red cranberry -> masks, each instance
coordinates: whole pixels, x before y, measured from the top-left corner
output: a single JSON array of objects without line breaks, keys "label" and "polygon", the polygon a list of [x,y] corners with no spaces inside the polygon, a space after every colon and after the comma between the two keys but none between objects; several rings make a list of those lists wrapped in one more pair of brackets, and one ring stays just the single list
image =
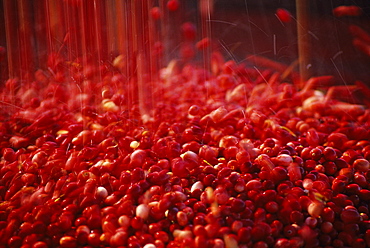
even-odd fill
[{"label": "red cranberry", "polygon": [[356,208],[352,207],[346,207],[341,213],[340,217],[344,223],[358,223],[361,219],[360,215],[357,210]]}]

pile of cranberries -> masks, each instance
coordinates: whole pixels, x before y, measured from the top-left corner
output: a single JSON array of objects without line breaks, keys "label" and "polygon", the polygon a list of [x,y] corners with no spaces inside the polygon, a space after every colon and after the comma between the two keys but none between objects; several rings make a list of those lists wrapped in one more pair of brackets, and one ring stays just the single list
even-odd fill
[{"label": "pile of cranberries", "polygon": [[370,247],[369,205],[370,201],[370,111],[366,105],[364,91],[355,93],[354,86],[336,86],[336,78],[329,76],[311,78],[300,88],[294,75],[287,76],[270,68],[258,68],[230,61],[225,62],[216,52],[212,58],[210,70],[191,64],[172,62],[159,73],[159,80],[153,87],[154,104],[151,114],[143,117],[137,102],[129,100],[131,90],[129,81],[113,62],[104,66],[83,68],[60,60],[52,72],[36,71],[34,82],[24,82],[10,78],[1,93],[0,159],[0,247],[42,248],[47,247],[127,247],[131,248],[174,247],[230,248],[299,247]]}]

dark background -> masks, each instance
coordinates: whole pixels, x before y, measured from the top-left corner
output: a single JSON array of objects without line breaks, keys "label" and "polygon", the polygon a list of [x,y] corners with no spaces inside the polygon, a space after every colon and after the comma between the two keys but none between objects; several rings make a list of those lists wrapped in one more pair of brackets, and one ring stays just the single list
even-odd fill
[{"label": "dark background", "polygon": [[[276,8],[286,8],[295,19],[295,1],[290,0],[270,1],[266,0],[258,1],[246,1],[240,0],[222,1],[215,1],[216,5],[212,23],[214,35],[229,52],[230,57],[240,60],[251,54],[261,55],[287,64],[291,63],[297,59],[297,41],[296,22],[294,18],[291,23],[282,24],[275,15]],[[309,21],[311,37],[311,69],[312,75],[335,75],[342,84],[350,84],[357,80],[361,80],[370,86],[370,58],[353,47],[352,38],[348,30],[349,25],[355,24],[370,33],[370,1],[309,1],[309,10],[310,16]],[[356,5],[362,7],[363,15],[359,17],[344,17],[338,18],[333,16],[332,9],[341,5]]]}]

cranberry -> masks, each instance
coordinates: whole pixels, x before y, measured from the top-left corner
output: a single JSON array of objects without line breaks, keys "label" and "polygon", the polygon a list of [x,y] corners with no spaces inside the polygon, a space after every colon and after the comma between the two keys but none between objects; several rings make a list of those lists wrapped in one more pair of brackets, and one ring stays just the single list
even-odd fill
[{"label": "cranberry", "polygon": [[295,210],[291,212],[290,216],[290,220],[294,223],[295,223],[299,224],[303,222],[304,218],[304,216],[302,212]]},{"label": "cranberry", "polygon": [[60,239],[60,245],[61,247],[70,248],[77,247],[77,242],[75,238],[70,236],[65,236]]},{"label": "cranberry", "polygon": [[253,227],[251,231],[251,236],[252,240],[258,241],[263,239],[270,235],[271,233],[271,228],[268,224],[261,222],[260,222]]},{"label": "cranberry", "polygon": [[[288,10],[282,8],[278,8],[276,11],[276,14],[280,21],[284,23],[287,23],[291,21],[291,15]],[[281,247],[280,245],[279,247]]]},{"label": "cranberry", "polygon": [[352,207],[346,207],[341,213],[340,217],[344,223],[357,223],[359,222],[361,218],[359,213],[358,212],[356,208]]},{"label": "cranberry", "polygon": [[169,0],[167,3],[167,8],[171,11],[176,11],[179,7],[180,4],[178,0]]},{"label": "cranberry", "polygon": [[312,159],[317,161],[321,159],[322,155],[322,150],[319,148],[313,148],[311,151],[311,157]]},{"label": "cranberry", "polygon": [[353,162],[353,167],[357,170],[363,172],[367,172],[369,170],[370,166],[370,164],[368,160],[364,159],[358,159]]}]

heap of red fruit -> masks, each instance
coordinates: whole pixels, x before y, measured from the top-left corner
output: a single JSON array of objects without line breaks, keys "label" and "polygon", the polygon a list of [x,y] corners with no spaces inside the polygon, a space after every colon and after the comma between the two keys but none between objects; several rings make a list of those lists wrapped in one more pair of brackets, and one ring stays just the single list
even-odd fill
[{"label": "heap of red fruit", "polygon": [[[224,63],[218,54],[214,54],[210,71],[191,65],[180,66],[176,61],[160,71],[160,79],[153,90],[154,96],[159,95],[150,117],[141,118],[137,104],[128,105],[126,80],[116,67],[83,68],[61,61],[54,69],[55,74],[38,71],[34,82],[22,87],[16,79],[9,80],[2,92],[0,135],[1,160],[0,166],[0,247],[61,247],[65,248],[84,247],[228,247],[370,247],[369,203],[370,199],[370,111],[366,106],[364,90],[356,95],[357,87],[367,88],[359,82],[357,86],[335,86],[335,78],[328,76],[310,78],[301,89],[295,84],[296,78],[269,68],[250,67],[230,61]],[[63,69],[69,66],[72,83],[63,83]],[[96,75],[101,75],[101,82],[95,83]]]}]

